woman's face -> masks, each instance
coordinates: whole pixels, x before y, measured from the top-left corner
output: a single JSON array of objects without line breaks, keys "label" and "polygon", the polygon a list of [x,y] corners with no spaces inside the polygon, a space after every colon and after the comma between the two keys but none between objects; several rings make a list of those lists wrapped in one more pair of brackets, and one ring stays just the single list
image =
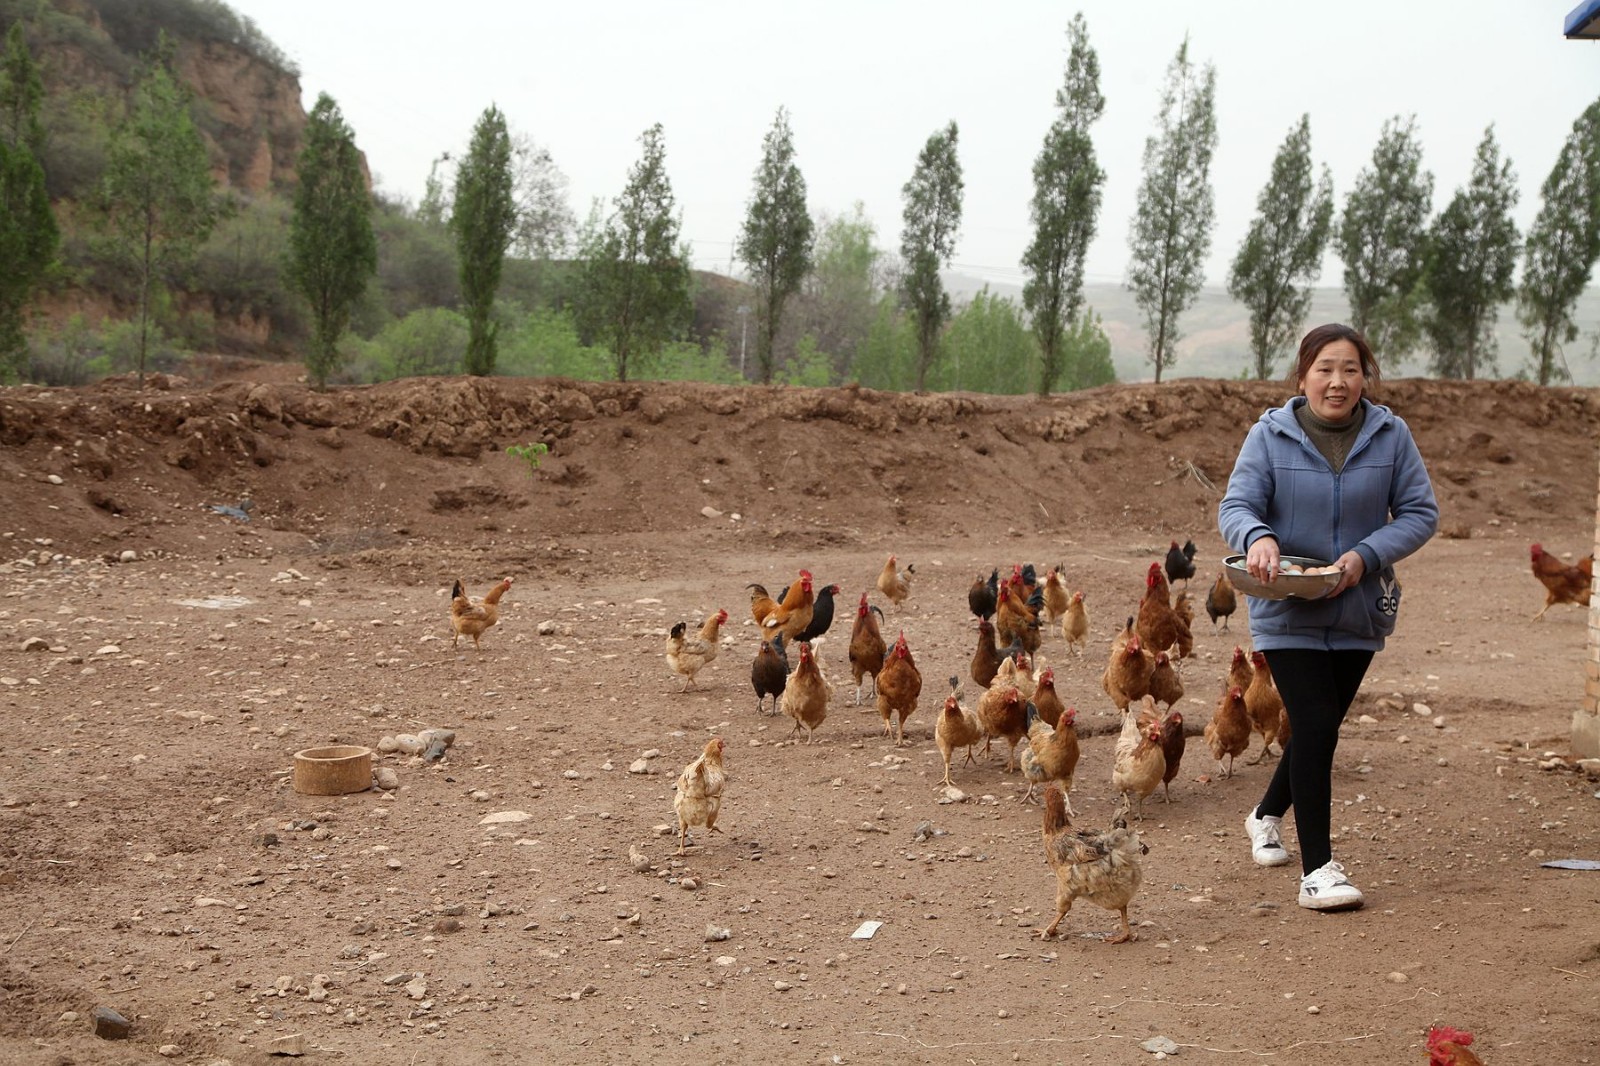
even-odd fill
[{"label": "woman's face", "polygon": [[1363,390],[1364,378],[1360,355],[1354,344],[1347,340],[1339,339],[1326,344],[1318,353],[1302,378],[1300,384],[1312,413],[1325,421],[1338,423],[1349,420],[1357,408]]}]

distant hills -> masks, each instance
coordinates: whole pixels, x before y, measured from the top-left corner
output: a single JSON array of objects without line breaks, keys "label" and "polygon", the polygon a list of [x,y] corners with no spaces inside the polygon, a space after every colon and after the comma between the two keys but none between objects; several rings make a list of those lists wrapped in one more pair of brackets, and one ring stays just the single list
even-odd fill
[{"label": "distant hills", "polygon": [[[1250,369],[1248,312],[1220,287],[1205,287],[1194,307],[1180,318],[1179,362],[1164,372],[1163,377],[1238,378]],[[1085,300],[1102,318],[1112,345],[1112,359],[1120,382],[1148,381],[1153,377],[1142,318],[1130,292],[1122,286],[1100,283],[1086,285]],[[1567,364],[1577,386],[1600,387],[1600,362],[1591,355],[1595,337],[1600,333],[1600,288],[1591,285],[1579,302],[1577,319],[1582,335],[1566,349]],[[1502,308],[1497,325],[1499,377],[1515,377],[1528,365],[1529,347],[1521,335],[1513,304]],[[1021,287],[1012,284],[989,282],[968,275],[946,273],[945,284],[958,304],[987,284],[991,292],[1021,302]],[[1309,324],[1348,320],[1349,306],[1341,289],[1321,287],[1315,291]],[[1426,357],[1403,360],[1398,364],[1381,352],[1377,355],[1386,375],[1393,377],[1426,376]],[[1274,378],[1288,374],[1287,356],[1275,371]]]}]

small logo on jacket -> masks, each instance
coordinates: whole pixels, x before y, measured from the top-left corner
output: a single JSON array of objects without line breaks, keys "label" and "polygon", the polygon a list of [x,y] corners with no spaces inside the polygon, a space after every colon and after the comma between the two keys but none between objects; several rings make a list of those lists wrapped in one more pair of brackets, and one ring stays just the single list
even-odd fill
[{"label": "small logo on jacket", "polygon": [[1379,612],[1388,616],[1393,616],[1397,614],[1400,592],[1399,582],[1393,577],[1386,576],[1380,577],[1379,586],[1380,594],[1376,601],[1376,607]]}]

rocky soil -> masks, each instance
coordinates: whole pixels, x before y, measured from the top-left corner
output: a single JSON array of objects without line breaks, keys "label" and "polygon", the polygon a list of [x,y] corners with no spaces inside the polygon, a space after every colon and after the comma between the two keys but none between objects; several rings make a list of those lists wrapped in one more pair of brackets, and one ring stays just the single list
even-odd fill
[{"label": "rocky soil", "polygon": [[[1081,903],[1047,943],[1054,891],[1024,784],[995,753],[954,772],[962,800],[943,795],[930,725],[947,675],[966,677],[974,639],[964,595],[975,574],[1017,562],[1063,565],[1094,619],[1090,649],[1080,660],[1053,634],[1042,649],[1086,735],[1073,806],[1092,825],[1109,820],[1113,710],[1097,684],[1109,639],[1138,601],[1145,569],[1177,537],[1200,545],[1198,587],[1218,571],[1215,506],[1244,431],[1281,385],[1187,380],[1048,398],[453,378],[313,393],[278,366],[234,366],[205,380],[0,391],[0,1060],[10,1063],[267,1062],[278,1052],[357,1063],[906,1062],[1424,1062],[1423,1033],[1435,1022],[1472,1030],[1485,1063],[1592,1062],[1600,875],[1540,863],[1600,856],[1600,785],[1566,756],[1570,720],[1583,695],[1588,614],[1568,605],[1530,622],[1544,596],[1527,567],[1529,542],[1575,559],[1595,545],[1597,393],[1513,384],[1393,381],[1380,394],[1413,426],[1442,500],[1443,534],[1405,565],[1400,632],[1376,661],[1345,731],[1335,772],[1336,852],[1369,899],[1359,913],[1317,915],[1294,906],[1296,869],[1253,866],[1240,825],[1273,766],[1244,762],[1226,779],[1195,740],[1167,804],[1146,805],[1144,887],[1132,908],[1138,941],[1104,944],[1116,916]],[[841,618],[820,648],[835,700],[813,746],[754,709],[746,583],[786,584],[802,566],[841,589]],[[891,551],[917,567],[913,596],[884,625],[908,636],[927,682],[905,749],[891,746],[873,709],[855,706],[845,658],[849,611]],[[384,788],[323,798],[293,790],[293,753],[326,744],[366,744],[435,727],[456,733],[443,760],[380,752]],[[727,738],[729,782],[718,834],[674,857],[672,781],[712,734]],[[1235,643],[1249,645],[1243,610],[1219,633],[1201,618],[1182,707],[1193,724],[1209,716]],[[683,695],[662,656],[668,626],[730,612],[720,656]],[[508,574],[516,581],[480,654],[451,642],[447,589],[458,575],[477,593]],[[130,1023],[122,1040],[94,1035],[97,1007]],[[504,449],[541,440],[552,450],[537,470]],[[248,522],[212,509],[249,500]]]}]

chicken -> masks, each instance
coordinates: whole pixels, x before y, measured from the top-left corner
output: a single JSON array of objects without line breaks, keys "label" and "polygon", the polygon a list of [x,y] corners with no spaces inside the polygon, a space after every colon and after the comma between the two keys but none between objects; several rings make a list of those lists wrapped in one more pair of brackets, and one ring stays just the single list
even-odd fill
[{"label": "chicken", "polygon": [[796,642],[811,642],[824,635],[831,626],[835,611],[834,597],[840,592],[840,586],[832,584],[816,590],[812,610],[811,619],[805,627],[795,634],[792,640]]},{"label": "chicken", "polygon": [[779,604],[771,598],[766,587],[760,584],[750,584],[745,587],[750,593],[750,609],[753,620],[757,626],[761,626],[768,615],[777,610]]},{"label": "chicken", "polygon": [[1121,943],[1135,939],[1126,912],[1142,881],[1141,856],[1149,850],[1126,824],[1126,808],[1119,808],[1110,831],[1075,830],[1069,821],[1065,797],[1060,788],[1052,784],[1045,789],[1042,828],[1046,857],[1055,874],[1057,891],[1055,919],[1039,934],[1043,940],[1054,937],[1060,924],[1078,897],[1121,915],[1121,930],[1107,938],[1107,943]]},{"label": "chicken", "polygon": [[[1025,722],[1028,742],[1024,762],[1036,766],[1037,776],[1029,773],[1030,787],[1026,799],[1032,799],[1033,783],[1058,782],[1064,793],[1067,811],[1071,814],[1070,794],[1080,754],[1080,747],[1075,725],[1076,711],[1070,708],[1064,710],[1057,726],[1052,728],[1038,712],[1035,704],[1029,703],[1025,709]],[[1024,773],[1029,772],[1025,764]]]},{"label": "chicken", "polygon": [[757,696],[757,713],[765,712],[765,700],[768,695],[772,697],[772,715],[777,713],[780,698],[786,687],[788,670],[785,660],[778,653],[777,648],[781,646],[781,634],[770,640],[762,641],[751,667],[751,684]]},{"label": "chicken", "polygon": [[1178,641],[1178,633],[1181,622],[1173,612],[1167,584],[1161,571],[1161,564],[1152,562],[1148,571],[1146,592],[1141,600],[1135,622],[1135,630],[1151,654],[1170,648]]},{"label": "chicken", "polygon": [[1193,649],[1192,627],[1193,623],[1193,610],[1188,591],[1184,590],[1175,596],[1172,605],[1174,618],[1177,622],[1177,631],[1173,649],[1179,659],[1191,657]]},{"label": "chicken", "polygon": [[995,644],[995,634],[993,626],[987,619],[980,619],[978,627],[978,636],[977,647],[971,661],[971,675],[975,682],[986,689],[990,685],[1003,659]]},{"label": "chicken", "polygon": [[914,565],[909,563],[904,570],[896,570],[897,558],[891,553],[877,579],[877,588],[897,607],[903,603],[910,593],[910,580],[914,572]]},{"label": "chicken", "polygon": [[480,636],[489,628],[497,624],[499,600],[512,587],[513,579],[507,576],[475,604],[466,593],[460,579],[456,579],[453,586],[450,613],[451,622],[454,632],[453,647],[457,646],[461,635],[471,636],[476,650],[481,654]]},{"label": "chicken", "polygon": [[1030,654],[1039,647],[1041,635],[1036,613],[1027,603],[1022,591],[1023,583],[1019,575],[1015,575],[1002,583],[995,618],[995,629],[998,641],[1007,643],[1019,640]]},{"label": "chicken", "polygon": [[1081,655],[1086,648],[1089,629],[1089,620],[1081,591],[1075,591],[1062,622],[1062,634],[1069,647]]},{"label": "chicken", "polygon": [[1240,687],[1241,693],[1247,689],[1253,677],[1253,671],[1250,665],[1248,656],[1241,647],[1236,645],[1233,652],[1227,681],[1227,685]]},{"label": "chicken", "polygon": [[995,614],[998,594],[998,569],[993,569],[987,581],[979,574],[968,591],[968,601],[969,609],[973,615],[981,620],[989,619]]},{"label": "chicken", "polygon": [[1154,658],[1144,651],[1139,637],[1131,632],[1132,618],[1128,628],[1123,630],[1113,642],[1112,652],[1107,666],[1102,676],[1102,688],[1120,710],[1126,711],[1132,701],[1148,694],[1149,680],[1154,668]]},{"label": "chicken", "polygon": [[1554,555],[1544,551],[1539,543],[1533,543],[1530,548],[1531,568],[1534,575],[1546,589],[1546,602],[1533,619],[1541,619],[1550,606],[1560,604],[1589,605],[1593,578],[1593,555],[1586,556],[1575,565],[1567,565]]},{"label": "chicken", "polygon": [[1222,773],[1224,757],[1228,760],[1225,776],[1232,777],[1233,759],[1247,750],[1252,733],[1251,720],[1245,706],[1242,690],[1236,685],[1230,685],[1225,690],[1217,708],[1204,728],[1204,738]]},{"label": "chicken", "polygon": [[1206,600],[1206,611],[1215,631],[1217,627],[1218,618],[1222,619],[1222,630],[1227,631],[1231,616],[1237,608],[1237,595],[1234,587],[1225,572],[1219,572],[1216,581],[1208,592]]},{"label": "chicken", "polygon": [[1191,539],[1180,548],[1176,540],[1172,540],[1171,545],[1164,562],[1165,573],[1169,582],[1184,580],[1186,584],[1195,574],[1196,570],[1193,560],[1197,550]]},{"label": "chicken", "polygon": [[1055,687],[1055,677],[1053,668],[1046,667],[1038,674],[1032,699],[1040,715],[1052,728],[1056,727],[1065,706]]},{"label": "chicken", "polygon": [[1184,688],[1167,652],[1163,651],[1157,654],[1147,687],[1148,693],[1155,701],[1166,705],[1169,709],[1184,696]]},{"label": "chicken", "polygon": [[1137,800],[1138,816],[1141,821],[1143,801],[1162,783],[1166,767],[1159,721],[1140,726],[1140,737],[1138,743],[1124,755],[1118,755],[1112,770],[1113,790],[1120,793],[1130,802]]},{"label": "chicken", "polygon": [[861,594],[848,649],[848,654],[855,686],[855,705],[860,706],[862,678],[871,676],[873,682],[873,695],[876,695],[877,678],[884,664],[886,647],[873,612],[881,616],[881,610],[869,605],[866,592]]},{"label": "chicken", "polygon": [[953,676],[950,680],[952,691],[945,702],[935,726],[935,740],[944,764],[944,785],[953,787],[950,777],[952,754],[958,748],[966,748],[966,757],[963,763],[975,762],[971,749],[984,735],[983,728],[976,712],[961,705],[956,691],[959,687],[959,679]]},{"label": "chicken", "polygon": [[1186,745],[1182,712],[1170,710],[1160,721],[1161,746],[1165,760],[1165,768],[1162,778],[1165,802],[1170,803],[1170,782],[1177,776]]},{"label": "chicken", "polygon": [[726,610],[720,610],[704,623],[695,637],[687,637],[687,623],[680,621],[671,628],[666,653],[668,664],[673,671],[685,679],[679,692],[685,692],[695,684],[695,679],[697,672],[717,657],[720,627],[727,617]]},{"label": "chicken", "polygon": [[795,726],[790,735],[797,733],[802,726],[807,730],[807,744],[813,743],[815,729],[823,722],[827,715],[830,691],[820,672],[810,644],[802,642],[799,646],[799,662],[788,680],[779,704],[785,714],[795,719]]},{"label": "chicken", "polygon": [[1474,1034],[1447,1026],[1435,1026],[1430,1029],[1427,1039],[1428,1066],[1484,1066],[1482,1060],[1468,1048],[1474,1041]]},{"label": "chicken", "polygon": [[1052,567],[1046,578],[1043,588],[1043,601],[1045,621],[1052,622],[1065,617],[1071,599],[1062,583],[1060,575],[1062,567]]},{"label": "chicken", "polygon": [[1027,653],[1014,645],[1001,653],[1004,657],[996,674],[996,678],[1017,687],[1023,700],[1030,701],[1035,693],[1037,683]]},{"label": "chicken", "polygon": [[[877,679],[877,703],[879,712],[884,721],[885,733],[896,732],[896,747],[906,744],[904,736],[904,721],[914,712],[923,682],[902,630]],[[898,722],[893,721],[898,714]]]},{"label": "chicken", "polygon": [[998,679],[981,695],[976,712],[986,734],[986,752],[994,737],[1006,738],[1010,746],[1007,773],[1017,769],[1017,745],[1026,733],[1026,720],[1024,700],[1014,684],[1005,683]]},{"label": "chicken", "polygon": [[706,744],[702,754],[686,766],[677,779],[674,806],[677,816],[680,844],[677,854],[683,855],[687,846],[689,827],[704,825],[709,832],[721,832],[716,826],[725,783],[725,772],[723,762],[725,740],[716,736]]},{"label": "chicken", "polygon": [[1278,739],[1278,729],[1280,718],[1285,712],[1284,704],[1273,682],[1271,671],[1264,654],[1257,650],[1250,655],[1253,671],[1251,680],[1243,695],[1246,709],[1254,731],[1261,733],[1263,740],[1263,750],[1251,763],[1259,763],[1270,751],[1272,742]]},{"label": "chicken", "polygon": [[786,640],[792,642],[808,627],[813,617],[815,600],[812,576],[809,571],[801,569],[797,584],[789,586],[781,597],[777,607],[760,620],[764,636],[769,636],[775,632],[781,632]]}]

